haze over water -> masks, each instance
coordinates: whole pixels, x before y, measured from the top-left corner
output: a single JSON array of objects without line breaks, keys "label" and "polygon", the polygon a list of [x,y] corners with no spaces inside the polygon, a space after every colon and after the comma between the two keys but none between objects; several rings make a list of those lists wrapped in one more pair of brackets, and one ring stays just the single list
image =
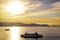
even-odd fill
[{"label": "haze over water", "polygon": [[[9,27],[10,26],[6,27],[0,27],[0,40],[60,40],[60,31],[59,33],[60,28],[58,27],[27,27],[17,26],[13,26]],[[26,32],[29,33],[33,33],[37,32],[38,34],[42,34],[43,36],[43,38],[33,39],[35,38],[30,38],[24,39],[26,38],[21,38],[20,35],[26,33]],[[5,31],[5,29],[9,29],[9,31]]]}]

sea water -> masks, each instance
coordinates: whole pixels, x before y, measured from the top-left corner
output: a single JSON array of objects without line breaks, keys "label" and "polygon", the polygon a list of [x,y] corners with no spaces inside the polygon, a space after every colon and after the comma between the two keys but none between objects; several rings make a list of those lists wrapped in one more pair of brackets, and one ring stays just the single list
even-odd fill
[{"label": "sea water", "polygon": [[[37,27],[39,26],[33,27],[34,26],[30,27],[23,26],[25,27],[19,26],[6,26],[8,27],[4,26],[6,27],[0,27],[0,40],[60,40],[60,27]],[[20,34],[21,36],[21,34],[30,33],[34,33],[37,32],[39,34],[43,35],[43,38],[37,38],[39,39],[31,38],[26,38],[28,39],[24,38],[21,38]],[[7,30],[6,31],[6,29],[7,29]]]}]

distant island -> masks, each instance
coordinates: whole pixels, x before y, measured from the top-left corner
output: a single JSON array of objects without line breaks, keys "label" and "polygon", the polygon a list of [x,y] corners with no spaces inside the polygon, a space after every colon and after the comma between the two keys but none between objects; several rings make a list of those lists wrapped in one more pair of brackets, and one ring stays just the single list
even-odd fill
[{"label": "distant island", "polygon": [[42,24],[30,23],[30,24],[18,23],[6,22],[0,22],[0,26],[50,26],[47,24]]},{"label": "distant island", "polygon": [[[27,24],[18,22],[12,23],[14,22],[0,22],[0,27],[3,26],[30,26],[30,27],[34,26],[35,27],[36,26],[45,27],[49,27],[51,26],[47,24],[41,24],[33,23]],[[52,25],[51,27],[60,27],[60,26]]]}]

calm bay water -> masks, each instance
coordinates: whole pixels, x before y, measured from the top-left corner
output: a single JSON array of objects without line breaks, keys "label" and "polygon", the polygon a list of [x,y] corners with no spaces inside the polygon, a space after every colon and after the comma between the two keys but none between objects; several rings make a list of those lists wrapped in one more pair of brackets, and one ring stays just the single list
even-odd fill
[{"label": "calm bay water", "polygon": [[[60,27],[25,27],[19,26],[21,27],[17,26],[12,26],[10,27],[0,27],[0,40],[60,40]],[[29,33],[33,33],[37,32],[38,34],[42,34],[43,36],[43,38],[40,38],[36,39],[32,38],[24,39],[26,38],[21,38],[20,35],[25,33],[25,32]],[[9,31],[5,31],[5,29],[9,29]]]}]

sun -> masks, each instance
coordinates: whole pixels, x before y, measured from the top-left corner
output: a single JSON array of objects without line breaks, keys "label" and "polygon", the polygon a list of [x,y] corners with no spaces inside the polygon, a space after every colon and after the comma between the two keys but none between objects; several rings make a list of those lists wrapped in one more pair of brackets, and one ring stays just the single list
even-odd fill
[{"label": "sun", "polygon": [[23,2],[17,1],[14,1],[10,2],[6,5],[4,6],[5,10],[6,11],[12,15],[15,15],[24,13],[25,9],[25,6],[21,3]]}]

